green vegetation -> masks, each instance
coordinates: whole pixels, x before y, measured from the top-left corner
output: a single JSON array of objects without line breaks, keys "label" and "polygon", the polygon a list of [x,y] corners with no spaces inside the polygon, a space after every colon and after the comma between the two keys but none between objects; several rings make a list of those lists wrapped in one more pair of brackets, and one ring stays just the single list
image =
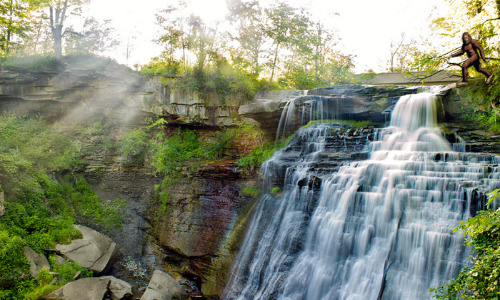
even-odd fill
[{"label": "green vegetation", "polygon": [[352,83],[354,79],[351,58],[334,50],[335,42],[335,35],[320,22],[315,22],[306,11],[297,9],[283,2],[276,3],[268,7],[263,7],[257,2],[232,1],[228,6],[230,12],[228,19],[236,32],[224,32],[205,24],[201,18],[194,15],[186,16],[184,11],[185,5],[181,2],[170,6],[157,15],[158,24],[164,29],[157,43],[164,45],[164,51],[160,57],[155,58],[148,64],[140,67],[144,75],[161,75],[164,79],[164,84],[174,88],[180,88],[199,91],[202,96],[207,92],[214,92],[222,97],[237,96],[242,100],[250,100],[256,92],[281,89],[309,89],[341,83]]},{"label": "green vegetation", "polygon": [[[79,153],[69,137],[63,135],[40,119],[35,117],[0,116],[0,184],[5,196],[5,213],[0,219],[0,299],[10,299],[37,298],[40,294],[54,288],[47,284],[46,274],[42,274],[38,280],[22,274],[28,274],[29,265],[22,252],[22,246],[28,246],[38,252],[54,247],[55,243],[68,243],[73,239],[81,236],[80,232],[72,227],[76,220],[105,227],[121,225],[121,218],[117,212],[122,202],[103,203],[93,192],[84,178],[78,175],[59,175],[56,180],[55,173],[65,173],[76,170],[79,164]],[[68,263],[71,270],[81,268],[72,263]]]},{"label": "green vegetation", "polygon": [[281,190],[281,188],[279,187],[273,187],[275,188],[271,189],[271,194],[274,195],[280,192]]},{"label": "green vegetation", "polygon": [[197,136],[194,130],[186,129],[179,129],[176,134],[167,137],[162,126],[167,122],[162,119],[160,119],[151,125],[134,129],[124,134],[122,140],[117,146],[118,152],[124,156],[128,163],[137,164],[138,166],[145,165],[149,165],[153,167],[157,173],[171,178],[180,177],[184,167],[198,163],[207,160],[212,160],[221,158],[225,155],[225,151],[232,146],[235,141],[240,138],[244,138],[247,140],[253,140],[260,141],[262,133],[254,124],[244,120],[236,121],[238,127],[232,128],[225,128],[216,132],[214,139],[210,142],[201,141]]},{"label": "green vegetation", "polygon": [[59,274],[57,278],[53,283],[54,276],[47,270],[41,270],[35,281],[30,279],[29,283],[32,290],[24,295],[24,299],[28,300],[33,299],[39,299],[43,296],[59,288],[69,282],[73,281],[77,272],[80,272],[80,278],[93,277],[93,272],[86,269],[71,261],[68,261],[61,264],[56,263],[56,255],[50,255],[48,259],[52,272]]},{"label": "green vegetation", "polygon": [[[474,250],[475,254],[471,259],[471,266],[463,268],[457,277],[452,279],[449,283],[430,290],[436,299],[498,299],[500,296],[500,288],[499,284],[500,272],[500,209],[495,210],[491,209],[479,212],[475,217],[471,218],[466,222],[462,222],[456,229],[466,235],[466,244]],[[497,189],[490,194],[490,199],[487,206],[491,208],[491,203],[500,196],[500,190]]]},{"label": "green vegetation", "polygon": [[180,130],[177,134],[166,139],[157,149],[153,159],[153,166],[156,168],[157,172],[163,175],[176,176],[182,171],[181,169],[187,161],[194,162],[210,159],[214,159],[216,156],[214,150],[211,151],[209,144],[201,141],[197,138],[196,133],[192,130]]},{"label": "green vegetation", "polygon": [[261,190],[255,187],[249,187],[249,186],[242,189],[242,193],[251,197],[254,198],[258,197],[261,193]]},{"label": "green vegetation", "polygon": [[463,117],[464,121],[473,123],[495,133],[500,133],[500,80],[497,75],[489,85],[485,85],[481,80],[476,81],[472,81],[465,87],[460,90],[461,98],[468,103],[470,103],[474,111],[474,115],[467,115]]},{"label": "green vegetation", "polygon": [[293,135],[286,139],[276,144],[273,142],[269,142],[260,144],[256,147],[250,151],[248,155],[244,156],[237,161],[238,166],[241,168],[247,168],[252,169],[256,167],[259,167],[274,154],[274,152],[286,146],[293,137]]},{"label": "green vegetation", "polygon": [[365,127],[373,125],[371,121],[365,121],[345,120],[338,120],[334,119],[332,120],[316,120],[310,121],[305,125],[301,127],[301,129],[310,127],[314,124],[322,123],[341,124],[356,127]]}]

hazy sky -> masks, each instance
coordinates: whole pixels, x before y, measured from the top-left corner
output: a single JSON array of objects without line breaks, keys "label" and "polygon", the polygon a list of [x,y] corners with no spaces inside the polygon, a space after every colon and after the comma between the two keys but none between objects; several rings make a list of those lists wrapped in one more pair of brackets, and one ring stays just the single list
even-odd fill
[{"label": "hazy sky", "polygon": [[[309,8],[312,16],[337,29],[339,38],[338,50],[345,54],[355,55],[356,72],[362,72],[371,69],[379,72],[386,70],[390,56],[390,42],[398,43],[401,39],[401,34],[405,33],[406,39],[417,38],[428,34],[429,15],[434,12],[436,6],[440,8],[444,7],[444,0],[316,0],[289,0],[288,3],[294,6],[303,6]],[[170,0],[91,0],[91,13],[99,19],[112,19],[112,26],[118,29],[121,46],[109,55],[121,63],[126,63],[131,66],[137,63],[144,64],[148,62],[151,57],[158,56],[161,52],[161,48],[152,41],[158,33],[158,29],[154,15],[159,10],[175,2]],[[226,0],[186,0],[190,5],[190,10],[195,14],[200,16],[208,22],[224,19],[227,13]],[[126,55],[127,44],[130,55],[127,62]],[[262,0],[261,2],[269,4],[270,0]]]}]

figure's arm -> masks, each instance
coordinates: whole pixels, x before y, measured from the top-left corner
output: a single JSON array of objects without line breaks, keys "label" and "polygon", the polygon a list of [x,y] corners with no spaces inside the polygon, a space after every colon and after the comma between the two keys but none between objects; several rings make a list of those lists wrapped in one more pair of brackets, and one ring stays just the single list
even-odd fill
[{"label": "figure's arm", "polygon": [[450,55],[449,58],[460,56],[464,54],[465,53],[463,45],[460,51],[459,49],[459,51],[455,53]]},{"label": "figure's arm", "polygon": [[487,62],[486,58],[485,57],[483,49],[479,43],[475,40],[473,40],[471,41],[474,47],[479,50],[481,58],[483,59],[483,61]]}]

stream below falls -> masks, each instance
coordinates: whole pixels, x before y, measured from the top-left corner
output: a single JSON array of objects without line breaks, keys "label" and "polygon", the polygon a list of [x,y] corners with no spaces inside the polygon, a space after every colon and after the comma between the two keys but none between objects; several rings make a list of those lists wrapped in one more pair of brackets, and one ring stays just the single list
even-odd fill
[{"label": "stream below falls", "polygon": [[[437,127],[436,95],[429,91],[416,94],[401,96],[392,113],[390,127],[375,130],[363,137],[365,145],[347,147],[350,141],[344,140],[345,146],[337,140],[333,143],[331,137],[340,125],[325,123],[317,123],[299,130],[288,146],[277,152],[262,167],[265,188],[269,191],[275,186],[281,186],[281,191],[275,195],[265,194],[258,203],[223,296],[226,299],[428,299],[432,296],[428,290],[446,282],[457,274],[467,262],[471,251],[463,245],[464,236],[452,230],[461,222],[473,216],[478,209],[484,208],[485,198],[484,193],[500,186],[500,157],[486,154],[455,152]],[[339,157],[345,160],[338,164]]]}]

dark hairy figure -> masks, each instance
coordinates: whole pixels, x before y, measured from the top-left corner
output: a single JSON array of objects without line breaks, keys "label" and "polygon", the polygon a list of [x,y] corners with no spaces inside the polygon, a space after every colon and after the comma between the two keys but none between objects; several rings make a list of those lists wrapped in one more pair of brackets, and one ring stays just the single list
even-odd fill
[{"label": "dark hairy figure", "polygon": [[461,49],[457,52],[449,56],[449,58],[463,55],[465,52],[469,58],[462,64],[462,80],[465,84],[468,79],[468,68],[472,66],[479,72],[487,77],[487,83],[489,83],[494,75],[480,65],[480,58],[488,64],[489,60],[485,59],[483,48],[481,46],[476,40],[472,39],[471,35],[467,32],[463,32],[462,39],[463,43]]}]

